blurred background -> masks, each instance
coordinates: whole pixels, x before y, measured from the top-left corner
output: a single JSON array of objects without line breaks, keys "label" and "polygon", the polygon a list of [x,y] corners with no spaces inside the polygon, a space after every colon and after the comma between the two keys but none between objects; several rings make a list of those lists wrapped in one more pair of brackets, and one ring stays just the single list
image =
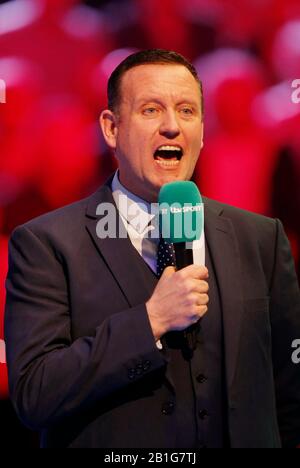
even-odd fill
[{"label": "blurred background", "polygon": [[289,236],[299,276],[300,272],[300,105],[292,102],[293,81],[300,78],[300,0],[102,0],[94,1],[63,0],[0,0],[0,79],[6,83],[6,90],[0,94],[0,410],[1,434],[0,445],[7,447],[38,447],[37,436],[21,426],[14,415],[8,396],[3,329],[5,294],[4,284],[7,271],[7,245],[10,234],[16,226],[36,216],[82,198],[93,192],[116,168],[115,160],[106,149],[98,127],[98,115],[106,105],[106,85],[109,75],[121,60],[134,51],[145,48],[167,48],[183,54],[194,63],[204,84],[206,107],[205,146],[195,173],[195,179],[203,195],[246,209],[281,219]]}]

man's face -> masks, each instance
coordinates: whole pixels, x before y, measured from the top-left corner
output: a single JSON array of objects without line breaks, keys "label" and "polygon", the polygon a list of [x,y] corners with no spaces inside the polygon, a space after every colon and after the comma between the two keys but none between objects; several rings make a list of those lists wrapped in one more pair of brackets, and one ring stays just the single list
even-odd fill
[{"label": "man's face", "polygon": [[105,110],[101,117],[101,124],[105,138],[110,147],[114,149],[119,164],[120,178],[121,183],[129,190],[143,199],[150,202],[157,202],[159,190],[164,184],[175,181],[191,180],[202,147],[203,133],[203,128],[201,108],[201,95],[199,85],[188,69],[181,65],[149,64],[138,66],[126,72],[122,79],[121,88],[121,100],[117,116]]}]

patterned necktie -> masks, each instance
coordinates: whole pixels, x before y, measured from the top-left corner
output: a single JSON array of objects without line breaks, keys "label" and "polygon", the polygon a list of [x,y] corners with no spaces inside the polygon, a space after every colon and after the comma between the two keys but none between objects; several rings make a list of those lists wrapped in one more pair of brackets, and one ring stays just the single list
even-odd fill
[{"label": "patterned necktie", "polygon": [[176,261],[174,245],[165,241],[161,236],[160,241],[158,246],[157,255],[157,276],[160,278],[162,275],[165,268],[169,266],[176,266]]},{"label": "patterned necktie", "polygon": [[[175,253],[174,244],[166,242],[161,236],[158,247],[157,254],[157,275],[159,279],[163,273],[164,269],[169,266],[176,266],[176,257]],[[185,356],[189,359],[193,356],[193,352],[194,352],[197,346],[197,338],[199,331],[199,322],[196,324],[191,326],[187,329],[182,332],[177,333],[176,337],[181,336],[184,341],[184,348]],[[170,338],[167,339],[168,341],[175,333],[170,333],[165,336]]]}]

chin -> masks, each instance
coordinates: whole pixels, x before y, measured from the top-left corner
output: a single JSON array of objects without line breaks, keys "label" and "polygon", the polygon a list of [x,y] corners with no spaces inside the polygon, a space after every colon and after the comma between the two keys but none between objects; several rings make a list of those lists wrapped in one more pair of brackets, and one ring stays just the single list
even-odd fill
[{"label": "chin", "polygon": [[169,174],[169,175],[164,176],[163,181],[161,185],[162,186],[168,183],[180,181],[183,181],[187,179],[183,176],[179,174],[177,175],[173,174]]},{"label": "chin", "polygon": [[[188,178],[183,175],[179,174],[165,174],[155,180],[150,182],[151,188],[152,188],[151,193],[151,202],[156,202],[158,198],[160,190],[164,185],[172,182],[189,180]],[[150,195],[150,191],[149,189],[149,193]]]}]

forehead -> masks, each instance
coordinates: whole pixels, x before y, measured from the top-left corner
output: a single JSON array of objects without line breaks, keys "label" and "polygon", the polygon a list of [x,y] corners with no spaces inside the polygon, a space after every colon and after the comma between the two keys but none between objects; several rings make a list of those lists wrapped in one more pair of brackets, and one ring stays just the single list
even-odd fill
[{"label": "forehead", "polygon": [[199,84],[189,70],[185,66],[178,64],[146,64],[137,66],[127,71],[123,76],[121,84],[121,95],[123,101],[129,100],[137,101],[145,99],[158,98],[180,97],[182,99],[199,99],[200,95],[200,89]]}]

